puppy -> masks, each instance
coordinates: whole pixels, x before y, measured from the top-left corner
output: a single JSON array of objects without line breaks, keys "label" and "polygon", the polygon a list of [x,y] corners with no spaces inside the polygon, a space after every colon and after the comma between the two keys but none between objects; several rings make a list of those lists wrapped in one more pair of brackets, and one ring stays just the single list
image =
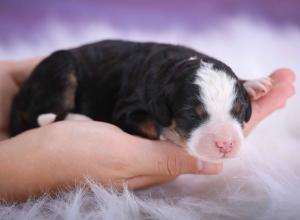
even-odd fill
[{"label": "puppy", "polygon": [[131,42],[127,41],[106,40],[72,49],[57,51],[42,61],[35,69],[14,99],[11,110],[11,131],[12,137],[26,130],[61,120],[95,120],[115,124],[128,133],[152,139],[167,139],[185,148],[192,155],[207,161],[218,162],[236,155],[241,145],[243,138],[242,126],[251,118],[251,108],[250,97],[255,99],[267,93],[271,88],[271,82],[269,78],[253,81],[241,81],[227,65],[213,58],[186,47],[168,44]]}]

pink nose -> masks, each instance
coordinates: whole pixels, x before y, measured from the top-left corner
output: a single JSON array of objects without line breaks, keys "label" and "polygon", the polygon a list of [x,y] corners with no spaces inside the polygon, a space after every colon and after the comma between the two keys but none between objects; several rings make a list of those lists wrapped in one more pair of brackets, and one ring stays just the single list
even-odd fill
[{"label": "pink nose", "polygon": [[231,141],[216,141],[215,144],[217,148],[218,148],[221,153],[228,153],[232,151],[233,146],[233,142]]}]

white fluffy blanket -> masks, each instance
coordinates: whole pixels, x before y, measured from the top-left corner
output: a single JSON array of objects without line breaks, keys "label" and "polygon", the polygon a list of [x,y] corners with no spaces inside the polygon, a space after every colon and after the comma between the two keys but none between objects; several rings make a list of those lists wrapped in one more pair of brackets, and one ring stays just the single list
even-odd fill
[{"label": "white fluffy blanket", "polygon": [[[117,193],[107,190],[96,184],[90,183],[91,192],[81,188],[65,193],[54,199],[47,197],[21,204],[0,206],[0,219],[142,219],[242,219],[293,220],[300,219],[300,101],[298,94],[288,102],[286,108],[275,113],[261,124],[251,135],[247,140],[240,157],[226,163],[224,172],[217,176],[196,176],[188,175],[180,177],[174,182],[166,185],[132,193],[132,192]],[[73,46],[92,41],[109,38],[119,38],[135,40],[147,40],[185,44],[216,57],[224,61],[231,66],[238,75],[245,78],[255,78],[268,74],[273,70],[279,67],[288,67],[294,69],[298,76],[300,69],[300,29],[295,27],[275,28],[261,22],[254,22],[249,19],[240,17],[222,24],[203,30],[186,31],[175,29],[165,30],[157,32],[141,30],[133,30],[121,31],[104,24],[96,24],[90,25],[80,32],[71,31],[61,25],[53,24],[39,34],[38,38],[28,42],[16,38],[11,45],[0,45],[0,58],[20,58],[49,53],[55,49]],[[296,87],[299,88],[299,80]]]}]

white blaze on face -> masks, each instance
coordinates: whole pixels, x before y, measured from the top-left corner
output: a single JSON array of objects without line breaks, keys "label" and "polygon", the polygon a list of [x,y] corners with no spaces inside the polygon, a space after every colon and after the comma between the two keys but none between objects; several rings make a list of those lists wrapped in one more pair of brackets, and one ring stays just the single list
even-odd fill
[{"label": "white blaze on face", "polygon": [[202,65],[198,71],[195,82],[199,87],[200,91],[199,92],[200,96],[199,98],[203,104],[209,116],[208,120],[192,131],[190,137],[187,142],[187,149],[189,153],[197,157],[205,160],[217,162],[217,161],[221,161],[226,158],[235,156],[238,151],[243,138],[242,129],[237,120],[232,117],[231,111],[236,95],[235,88],[236,80],[220,70],[213,69],[212,64],[202,62]]}]

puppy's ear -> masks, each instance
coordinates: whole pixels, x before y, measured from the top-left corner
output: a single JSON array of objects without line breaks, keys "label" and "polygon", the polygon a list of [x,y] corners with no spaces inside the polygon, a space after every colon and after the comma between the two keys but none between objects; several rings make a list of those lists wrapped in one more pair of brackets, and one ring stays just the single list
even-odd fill
[{"label": "puppy's ear", "polygon": [[171,111],[170,107],[168,106],[166,98],[164,98],[161,96],[151,102],[150,105],[152,116],[153,118],[158,124],[159,125],[163,127],[167,127],[171,125],[172,118]]},{"label": "puppy's ear", "polygon": [[243,89],[242,87],[244,98],[246,101],[246,106],[247,104],[245,115],[244,121],[247,122],[250,120],[252,113],[252,109],[251,100],[248,93],[245,88],[243,84]]},{"label": "puppy's ear", "polygon": [[249,100],[248,105],[246,109],[245,116],[245,117],[244,121],[247,122],[250,120],[252,113],[252,108],[251,103],[249,98]]}]

